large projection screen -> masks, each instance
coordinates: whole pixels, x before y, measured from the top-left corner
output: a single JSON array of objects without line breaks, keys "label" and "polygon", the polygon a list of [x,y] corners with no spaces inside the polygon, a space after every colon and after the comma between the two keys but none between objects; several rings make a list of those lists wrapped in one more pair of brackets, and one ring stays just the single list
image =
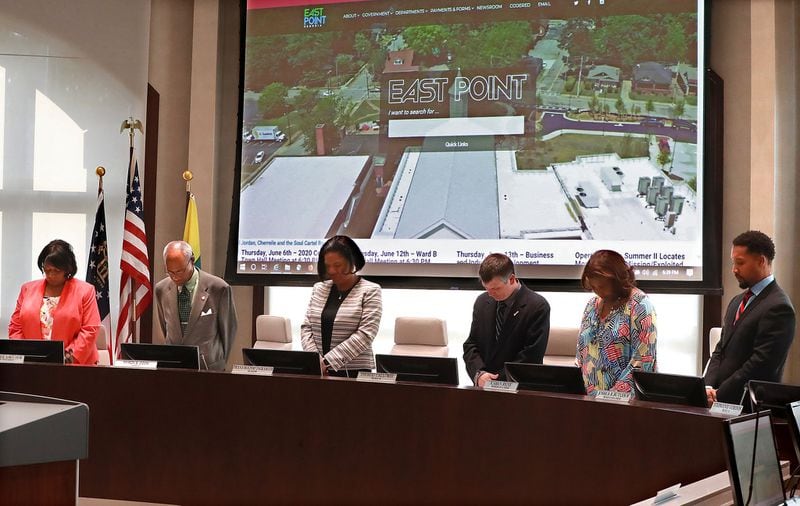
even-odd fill
[{"label": "large projection screen", "polygon": [[250,0],[243,6],[239,152],[227,276],[233,283],[299,285],[316,279],[318,249],[327,237],[341,233],[355,238],[369,263],[363,273],[387,286],[474,287],[477,265],[490,252],[505,252],[515,261],[518,276],[539,287],[574,288],[590,253],[603,248],[618,250],[635,268],[638,279],[656,291],[710,292],[719,289],[719,243],[704,211],[721,197],[706,191],[710,169],[704,159],[706,104],[706,12],[703,0],[556,0],[533,2],[446,1],[434,0],[319,2]]}]

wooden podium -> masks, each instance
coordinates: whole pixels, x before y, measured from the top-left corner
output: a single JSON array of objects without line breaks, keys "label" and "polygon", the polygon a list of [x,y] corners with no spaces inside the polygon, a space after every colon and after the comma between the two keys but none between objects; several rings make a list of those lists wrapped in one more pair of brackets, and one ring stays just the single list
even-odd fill
[{"label": "wooden podium", "polygon": [[77,501],[78,460],[88,456],[88,406],[81,403],[52,398],[23,394],[0,392],[0,505],[74,505]]}]

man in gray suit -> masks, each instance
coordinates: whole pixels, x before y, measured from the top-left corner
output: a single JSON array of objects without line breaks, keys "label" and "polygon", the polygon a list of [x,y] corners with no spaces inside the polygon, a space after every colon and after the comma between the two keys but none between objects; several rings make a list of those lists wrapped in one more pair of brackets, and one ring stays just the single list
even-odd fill
[{"label": "man in gray suit", "polygon": [[731,403],[740,403],[744,397],[744,388],[749,380],[780,382],[787,355],[794,337],[795,323],[795,312],[791,301],[777,283],[772,273],[772,265],[775,255],[775,245],[768,236],[758,231],[747,231],[734,238],[731,254],[733,264],[732,271],[744,292],[733,297],[725,314],[721,339],[712,354],[705,375],[708,402],[710,406],[715,401]]},{"label": "man in gray suit", "polygon": [[194,345],[199,347],[201,369],[224,370],[235,337],[237,326],[237,317],[233,301],[231,287],[223,280],[194,267],[195,258],[191,246],[183,241],[172,241],[165,248],[163,254],[168,277],[156,284],[155,295],[160,326],[167,344]]}]

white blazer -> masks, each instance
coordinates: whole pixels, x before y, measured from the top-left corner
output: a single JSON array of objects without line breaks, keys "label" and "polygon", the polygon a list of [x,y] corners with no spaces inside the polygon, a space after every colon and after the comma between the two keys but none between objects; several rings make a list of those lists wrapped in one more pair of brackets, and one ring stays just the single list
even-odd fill
[{"label": "white blazer", "polygon": [[[331,340],[331,350],[324,356],[334,370],[347,369],[374,369],[374,361],[372,343],[378,331],[382,312],[381,287],[376,284],[361,278],[350,291],[340,305],[334,321]],[[321,315],[333,285],[331,280],[315,283],[312,294],[301,329],[301,341],[303,349],[307,351],[315,351],[322,354]]]}]

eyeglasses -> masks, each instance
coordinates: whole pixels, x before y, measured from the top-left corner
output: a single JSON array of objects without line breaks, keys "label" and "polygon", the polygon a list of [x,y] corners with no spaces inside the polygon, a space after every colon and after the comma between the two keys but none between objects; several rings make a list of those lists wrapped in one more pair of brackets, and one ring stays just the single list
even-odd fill
[{"label": "eyeglasses", "polygon": [[168,269],[167,268],[167,273],[172,276],[179,276],[185,273],[191,263],[190,259],[182,269],[176,271],[172,271]]}]

